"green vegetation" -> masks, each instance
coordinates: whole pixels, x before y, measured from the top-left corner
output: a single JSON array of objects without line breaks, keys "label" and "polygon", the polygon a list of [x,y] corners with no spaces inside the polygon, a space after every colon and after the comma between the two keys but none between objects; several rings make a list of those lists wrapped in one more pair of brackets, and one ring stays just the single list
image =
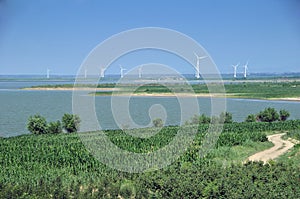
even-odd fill
[{"label": "green vegetation", "polygon": [[27,127],[27,128],[31,133],[36,134],[56,134],[61,133],[63,132],[63,128],[69,133],[73,133],[78,131],[79,129],[80,124],[80,120],[79,116],[65,113],[62,118],[62,125],[59,120],[55,122],[50,122],[48,125],[45,118],[39,115],[30,116],[28,120]]},{"label": "green vegetation", "polygon": [[207,124],[211,123],[215,124],[220,123],[233,123],[232,114],[228,112],[223,112],[218,116],[212,116],[211,118],[203,114],[199,116],[198,115],[194,115],[190,120],[191,121],[187,121],[186,124]]},{"label": "green vegetation", "polygon": [[278,118],[282,121],[286,121],[290,115],[291,114],[287,111],[282,109],[282,110],[279,111],[279,117],[281,118]]},{"label": "green vegetation", "polygon": [[30,116],[28,120],[27,128],[31,133],[36,134],[43,134],[47,133],[47,122],[45,118],[39,115],[33,115],[35,116]]},{"label": "green vegetation", "polygon": [[156,127],[162,127],[163,125],[163,120],[160,118],[156,118],[158,119],[154,119],[152,122],[155,128]]},{"label": "green vegetation", "polygon": [[67,114],[67,113],[63,115],[62,120],[62,125],[65,130],[69,133],[77,132],[79,129],[80,119],[78,115]]},{"label": "green vegetation", "polygon": [[290,115],[290,114],[287,110],[281,109],[278,114],[277,110],[276,112],[276,109],[269,107],[268,107],[261,111],[257,114],[256,115],[252,114],[248,115],[246,119],[245,118],[245,122],[254,122],[258,121],[263,122],[271,122],[282,121],[286,121]]},{"label": "green vegetation", "polygon": [[[247,98],[266,99],[279,98],[296,97],[300,97],[300,81],[288,82],[250,82],[244,81],[246,82],[233,83],[229,83],[224,85],[226,92],[227,97]],[[108,83],[104,84],[100,84],[96,85],[90,84],[76,84],[77,88],[85,87],[90,88],[118,88],[117,94],[125,94],[132,90],[133,87],[140,86],[136,89],[134,93],[138,94],[149,93],[147,94],[173,93],[191,93],[191,89],[188,89],[186,85],[178,84],[167,84],[167,87],[163,85],[153,83],[145,85],[131,84],[127,84],[117,85],[113,83]],[[196,94],[208,94],[209,92],[208,88],[206,84],[194,84],[190,86]],[[62,84],[60,85],[46,85],[34,86],[31,88],[72,88],[75,86],[72,84]],[[102,91],[100,92],[96,92],[93,94],[100,95],[110,95],[114,92],[110,91]],[[210,84],[212,87],[217,84],[211,83]],[[218,91],[212,91],[210,92],[218,93]]]},{"label": "green vegetation", "polygon": [[250,114],[250,116],[249,114],[245,120],[245,122],[255,122],[258,120],[256,118],[258,117],[254,114]]},{"label": "green vegetation", "polygon": [[[96,160],[86,149],[76,134],[53,134],[27,135],[0,139],[0,198],[300,198],[300,171],[299,162],[291,160],[287,162],[278,160],[265,165],[261,163],[252,162],[241,164],[245,159],[257,151],[270,147],[270,143],[266,141],[266,132],[275,131],[288,131],[296,135],[300,128],[300,120],[289,120],[284,122],[229,123],[224,125],[224,129],[215,146],[204,159],[199,157],[199,150],[209,125],[205,124],[198,125],[198,132],[192,144],[178,160],[164,169],[136,174],[122,172],[111,169]],[[139,153],[147,153],[152,152],[168,144],[176,134],[179,127],[163,127],[161,131],[150,138],[144,139],[129,135],[121,130],[114,130],[104,132],[114,144],[128,151]],[[133,133],[151,133],[155,128],[132,129]],[[92,133],[86,133],[87,136],[98,136]],[[95,141],[94,137],[90,137],[90,142]],[[299,144],[295,148],[299,149]]]},{"label": "green vegetation", "polygon": [[300,129],[296,129],[298,130],[289,131],[287,134],[287,136],[300,141]]},{"label": "green vegetation", "polygon": [[63,129],[60,121],[59,120],[55,122],[50,122],[48,125],[48,132],[54,134],[62,133],[63,131]]},{"label": "green vegetation", "polygon": [[270,107],[267,108],[259,113],[257,116],[258,120],[262,122],[271,122],[278,121],[279,119],[279,115],[275,109]]}]

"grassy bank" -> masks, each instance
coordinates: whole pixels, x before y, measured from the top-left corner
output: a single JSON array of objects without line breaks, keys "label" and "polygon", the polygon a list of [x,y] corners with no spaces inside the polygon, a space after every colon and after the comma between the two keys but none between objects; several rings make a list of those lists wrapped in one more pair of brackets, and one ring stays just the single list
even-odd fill
[{"label": "grassy bank", "polygon": [[[274,162],[270,164],[254,163],[241,164],[246,158],[256,152],[272,146],[266,139],[266,132],[276,131],[291,131],[295,129],[300,129],[300,121],[288,121],[286,122],[264,123],[235,123],[226,125],[215,146],[204,158],[200,158],[198,154],[203,138],[208,127],[207,125],[200,125],[193,143],[177,161],[161,170],[135,174],[117,171],[106,166],[94,158],[86,149],[76,134],[40,135],[27,135],[0,139],[0,198],[125,198],[252,198],[300,198],[300,168],[292,162],[288,164],[283,161]],[[120,148],[137,153],[150,153],[157,150],[171,142],[179,127],[165,127],[153,137],[145,139],[131,136],[119,130],[111,130],[105,132],[112,142]],[[147,129],[133,130],[142,133],[148,133],[156,130],[152,128]],[[94,141],[96,137],[90,137],[90,142]]]},{"label": "grassy bank", "polygon": [[[269,82],[251,83],[247,82],[237,83],[233,83],[225,84],[226,97],[247,98],[263,99],[286,98],[300,98],[300,82],[294,82]],[[114,88],[117,90],[116,94],[128,94],[135,87],[134,94],[166,94],[179,93],[184,94],[193,92],[197,94],[206,94],[210,93],[207,87],[207,85],[203,84],[192,85],[192,90],[188,89],[185,85],[181,85],[169,84],[165,86],[157,84],[137,85],[126,84],[122,85],[108,84],[101,84],[97,85],[77,85],[76,88],[92,88],[105,89],[100,92],[96,92],[93,94],[100,95],[111,95],[113,91],[109,90],[104,90]],[[64,84],[62,85],[44,85],[32,87],[32,89],[47,89],[45,88],[68,89],[73,88],[73,84]],[[219,92],[211,91],[211,93],[217,94]]]}]

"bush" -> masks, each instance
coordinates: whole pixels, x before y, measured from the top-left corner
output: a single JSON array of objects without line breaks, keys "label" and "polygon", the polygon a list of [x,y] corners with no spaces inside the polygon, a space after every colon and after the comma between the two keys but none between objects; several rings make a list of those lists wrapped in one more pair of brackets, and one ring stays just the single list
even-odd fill
[{"label": "bush", "polygon": [[48,125],[48,133],[55,134],[63,133],[62,132],[62,126],[60,121],[59,120],[55,122],[50,122]]},{"label": "bush", "polygon": [[199,117],[199,123],[204,124],[209,124],[211,121],[210,117],[207,116],[203,114]]},{"label": "bush", "polygon": [[46,134],[47,132],[47,122],[45,118],[39,115],[33,115],[35,116],[30,116],[28,120],[27,127],[27,128],[31,133],[36,134]]},{"label": "bush", "polygon": [[156,118],[158,119],[154,119],[153,122],[154,127],[162,127],[163,125],[163,120],[160,118]]},{"label": "bush", "polygon": [[291,114],[287,111],[283,109],[279,111],[279,116],[281,121],[286,121],[287,119],[290,115]]},{"label": "bush", "polygon": [[259,113],[258,115],[258,119],[263,122],[271,122],[278,121],[279,119],[279,115],[275,109],[273,108],[269,108],[271,107],[267,108]]},{"label": "bush", "polygon": [[224,121],[224,123],[233,123],[232,114],[228,112],[222,112],[220,115],[220,120],[221,122]]},{"label": "bush", "polygon": [[249,114],[245,120],[245,122],[256,122],[257,121],[256,116],[255,114],[250,114],[250,116]]},{"label": "bush", "polygon": [[81,121],[78,115],[66,114],[64,114],[62,118],[62,125],[65,130],[69,133],[77,132],[79,130],[80,122]]},{"label": "bush", "polygon": [[194,115],[191,119],[191,124],[200,124],[198,123],[203,124],[209,124],[211,120],[209,119],[211,118],[203,114],[199,116],[198,115]]}]

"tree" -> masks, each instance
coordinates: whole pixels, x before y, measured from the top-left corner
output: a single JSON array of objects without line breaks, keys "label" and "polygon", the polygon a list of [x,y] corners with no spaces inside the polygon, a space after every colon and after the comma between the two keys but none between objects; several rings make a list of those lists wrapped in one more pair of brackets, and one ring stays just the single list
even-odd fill
[{"label": "tree", "polygon": [[31,116],[29,117],[27,125],[27,128],[31,133],[36,134],[43,134],[47,133],[47,122],[45,118],[37,114],[38,115]]},{"label": "tree", "polygon": [[245,120],[245,122],[256,122],[257,120],[256,119],[256,115],[254,114],[250,114],[250,116],[249,114]]},{"label": "tree", "polygon": [[163,120],[160,118],[156,118],[158,119],[154,119],[153,122],[152,120],[154,127],[162,127],[163,125]]},{"label": "tree", "polygon": [[232,114],[228,112],[222,112],[220,115],[220,122],[229,123],[233,123]]},{"label": "tree", "polygon": [[59,120],[55,122],[50,122],[48,125],[48,133],[55,134],[62,133],[62,126],[60,121]]},{"label": "tree", "polygon": [[62,125],[65,130],[69,133],[77,132],[79,129],[80,123],[81,121],[78,115],[68,114],[67,113],[63,115],[62,120]]},{"label": "tree", "polygon": [[194,115],[191,119],[191,124],[209,124],[210,122],[210,117],[207,116],[203,114],[202,115],[198,116],[200,115]]},{"label": "tree", "polygon": [[278,121],[279,119],[279,115],[275,109],[270,107],[269,107],[265,109],[258,114],[258,119],[263,122],[271,122]]},{"label": "tree", "polygon": [[209,124],[211,121],[210,117],[207,116],[203,114],[199,117],[199,123],[205,124]]},{"label": "tree", "polygon": [[281,121],[286,121],[287,119],[290,115],[290,113],[286,110],[283,109],[279,111],[279,116]]}]

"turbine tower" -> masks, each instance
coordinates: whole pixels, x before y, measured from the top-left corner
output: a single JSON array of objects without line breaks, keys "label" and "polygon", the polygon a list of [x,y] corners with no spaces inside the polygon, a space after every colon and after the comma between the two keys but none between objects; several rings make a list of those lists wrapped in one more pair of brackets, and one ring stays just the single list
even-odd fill
[{"label": "turbine tower", "polygon": [[247,78],[248,64],[248,60],[247,62],[244,66],[244,78]]},{"label": "turbine tower", "polygon": [[104,78],[105,74],[105,70],[107,70],[105,68],[101,68],[100,71],[100,77],[103,78]]},{"label": "turbine tower", "polygon": [[234,74],[233,75],[235,79],[237,76],[237,67],[239,66],[239,62],[238,64],[234,65],[231,66],[234,68]]},{"label": "turbine tower", "polygon": [[139,78],[142,78],[142,67],[141,65],[138,69],[138,74]]},{"label": "turbine tower", "polygon": [[87,69],[85,69],[84,73],[84,77],[86,80],[87,76]]},{"label": "turbine tower", "polygon": [[120,65],[120,75],[122,79],[124,76],[124,70],[127,70],[124,68]]},{"label": "turbine tower", "polygon": [[51,78],[50,77],[50,69],[47,69],[47,79]]},{"label": "turbine tower", "polygon": [[195,77],[198,79],[200,78],[200,60],[206,58],[206,56],[200,56],[202,57],[199,56],[195,53],[194,53],[197,59],[196,68],[194,69],[196,69],[195,73]]}]

